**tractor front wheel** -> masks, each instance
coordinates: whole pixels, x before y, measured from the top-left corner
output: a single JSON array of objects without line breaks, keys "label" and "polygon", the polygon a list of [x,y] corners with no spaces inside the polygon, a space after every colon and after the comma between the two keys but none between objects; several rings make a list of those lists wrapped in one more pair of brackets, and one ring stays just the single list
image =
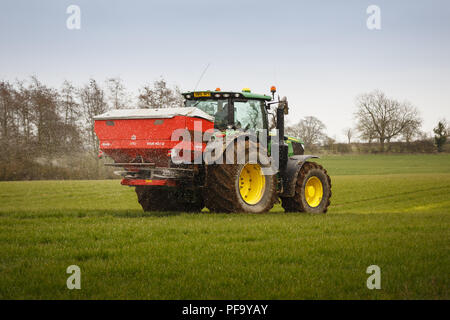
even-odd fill
[{"label": "tractor front wheel", "polygon": [[326,171],[321,165],[313,162],[305,162],[303,165],[298,175],[295,188],[295,193],[293,197],[281,197],[282,206],[286,212],[296,212],[319,213],[326,213],[329,205],[330,205],[330,199],[332,194],[331,189],[331,180]]},{"label": "tractor front wheel", "polygon": [[[249,158],[249,147],[252,142],[246,140],[245,151],[245,163],[241,164],[215,164],[207,166],[205,198],[205,204],[208,209],[213,212],[220,212],[229,213],[233,212],[252,213],[261,213],[269,211],[277,200],[277,179],[276,175],[264,175],[263,167],[267,167],[270,159],[266,158],[262,163],[259,158],[256,163],[250,163]],[[259,155],[267,157],[267,152],[262,150]],[[257,143],[253,151],[261,146]],[[236,147],[234,159],[237,159]]]}]

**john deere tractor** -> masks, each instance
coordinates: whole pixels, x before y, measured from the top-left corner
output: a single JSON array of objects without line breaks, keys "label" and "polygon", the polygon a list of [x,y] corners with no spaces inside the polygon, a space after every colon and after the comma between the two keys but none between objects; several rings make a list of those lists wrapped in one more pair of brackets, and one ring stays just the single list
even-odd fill
[{"label": "john deere tractor", "polygon": [[[287,98],[275,98],[276,89],[272,86],[271,95],[257,94],[245,89],[240,92],[220,91],[222,90],[184,92],[184,106],[179,108],[114,110],[95,117],[95,130],[100,142],[100,151],[113,159],[108,165],[124,169],[115,172],[123,177],[122,184],[135,187],[138,200],[145,211],[170,211],[199,212],[205,207],[214,212],[235,212],[260,213],[269,211],[278,200],[286,212],[325,213],[330,203],[331,191],[331,181],[325,169],[315,162],[307,161],[317,156],[305,155],[302,140],[284,135],[284,117],[288,112]],[[274,107],[276,128],[273,134],[262,135],[257,133],[269,131],[269,114]],[[180,130],[187,132],[181,140],[176,133]],[[181,156],[184,160],[178,161]]]}]

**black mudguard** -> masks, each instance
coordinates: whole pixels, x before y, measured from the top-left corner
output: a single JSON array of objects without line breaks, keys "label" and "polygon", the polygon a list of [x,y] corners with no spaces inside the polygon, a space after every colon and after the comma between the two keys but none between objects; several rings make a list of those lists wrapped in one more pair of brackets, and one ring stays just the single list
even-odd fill
[{"label": "black mudguard", "polygon": [[298,175],[303,165],[308,159],[313,158],[319,158],[318,156],[310,155],[296,155],[289,157],[287,162],[286,169],[279,173],[282,179],[283,189],[280,195],[282,197],[293,197],[295,193],[295,188]]}]

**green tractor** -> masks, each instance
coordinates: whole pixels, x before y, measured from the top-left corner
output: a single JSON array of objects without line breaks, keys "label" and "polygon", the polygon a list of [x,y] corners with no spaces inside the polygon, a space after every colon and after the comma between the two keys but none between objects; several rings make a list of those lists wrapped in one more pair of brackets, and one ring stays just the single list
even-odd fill
[{"label": "green tractor", "polygon": [[[288,112],[287,98],[275,98],[276,89],[272,86],[270,95],[256,94],[245,88],[242,92],[204,91],[183,92],[185,108],[118,110],[108,112],[95,118],[95,129],[100,141],[100,149],[116,161],[109,165],[126,168],[118,173],[123,176],[122,185],[135,186],[139,202],[145,211],[170,211],[197,212],[206,207],[213,212],[234,212],[257,213],[268,212],[279,200],[286,212],[325,213],[330,205],[331,181],[325,169],[315,162],[307,161],[317,156],[304,155],[304,146],[300,139],[284,136],[284,117]],[[192,156],[201,159],[193,162],[175,163],[173,154],[180,151],[174,147],[170,132],[183,128],[195,136],[194,120],[203,123],[202,133],[209,128],[216,132],[210,136],[207,144],[199,148],[192,147]],[[274,134],[261,135],[256,133],[269,132],[269,115],[273,115],[276,125]],[[209,145],[215,150],[204,158]],[[275,114],[269,112],[275,106]]]}]

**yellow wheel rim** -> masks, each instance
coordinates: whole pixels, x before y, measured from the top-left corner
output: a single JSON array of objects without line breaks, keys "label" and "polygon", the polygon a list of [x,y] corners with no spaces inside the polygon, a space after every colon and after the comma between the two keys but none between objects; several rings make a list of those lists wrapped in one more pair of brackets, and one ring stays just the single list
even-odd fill
[{"label": "yellow wheel rim", "polygon": [[310,207],[315,207],[319,206],[323,196],[323,187],[321,182],[317,177],[313,176],[308,179],[306,183],[304,193],[305,191],[305,197],[306,201]]},{"label": "yellow wheel rim", "polygon": [[242,198],[246,203],[250,205],[254,205],[258,203],[261,199],[264,193],[265,185],[265,177],[262,173],[261,168],[259,164],[246,164],[242,169],[239,176],[239,188],[240,194]]}]

